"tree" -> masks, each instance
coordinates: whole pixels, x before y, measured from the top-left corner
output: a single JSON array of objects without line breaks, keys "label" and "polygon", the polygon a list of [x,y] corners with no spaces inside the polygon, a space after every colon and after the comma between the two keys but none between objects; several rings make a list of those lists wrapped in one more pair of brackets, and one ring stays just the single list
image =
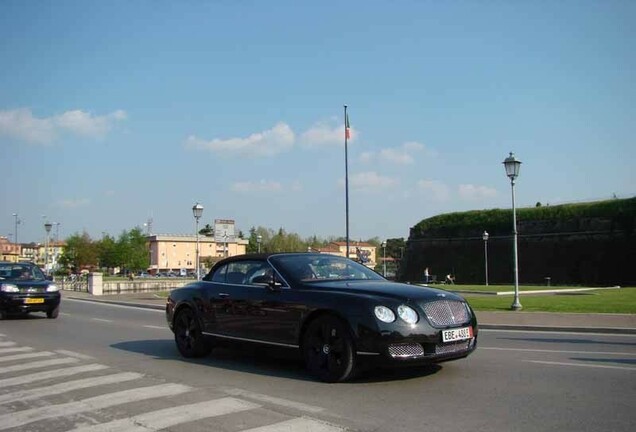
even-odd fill
[{"label": "tree", "polygon": [[213,237],[214,235],[214,231],[213,227],[209,224],[206,224],[203,228],[199,230],[199,234],[208,237]]},{"label": "tree", "polygon": [[76,233],[66,239],[66,246],[62,255],[59,260],[60,264],[70,269],[71,271],[76,272],[92,267],[96,267],[98,264],[99,250],[98,246],[90,237],[88,233],[85,232],[80,235]]}]

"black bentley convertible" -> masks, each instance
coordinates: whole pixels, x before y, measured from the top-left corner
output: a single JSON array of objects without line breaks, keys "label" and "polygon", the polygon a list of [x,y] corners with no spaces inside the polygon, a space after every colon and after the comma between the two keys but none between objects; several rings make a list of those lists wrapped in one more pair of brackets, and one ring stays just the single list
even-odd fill
[{"label": "black bentley convertible", "polygon": [[370,360],[383,365],[420,365],[464,358],[476,349],[477,327],[475,315],[465,300],[456,294],[428,287],[390,282],[365,266],[344,257],[315,253],[281,253],[236,256],[219,261],[203,279],[172,291],[169,296],[166,309],[168,323],[175,336],[177,348],[184,357],[207,356],[216,340],[222,339],[252,342],[299,349],[310,373],[319,379],[328,382],[338,382],[351,378],[359,361]]}]

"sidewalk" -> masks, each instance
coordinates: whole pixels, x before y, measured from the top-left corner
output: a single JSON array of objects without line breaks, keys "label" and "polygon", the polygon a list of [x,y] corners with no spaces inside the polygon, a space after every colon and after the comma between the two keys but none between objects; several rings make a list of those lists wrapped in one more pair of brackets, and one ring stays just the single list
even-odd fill
[{"label": "sidewalk", "polygon": [[[484,329],[523,330],[566,332],[606,333],[625,334],[636,334],[636,314],[590,314],[568,313],[527,312],[519,311],[476,311],[479,328]],[[166,300],[152,292],[144,293],[94,296],[85,292],[62,291],[63,298],[100,302],[161,310],[165,309]]]}]

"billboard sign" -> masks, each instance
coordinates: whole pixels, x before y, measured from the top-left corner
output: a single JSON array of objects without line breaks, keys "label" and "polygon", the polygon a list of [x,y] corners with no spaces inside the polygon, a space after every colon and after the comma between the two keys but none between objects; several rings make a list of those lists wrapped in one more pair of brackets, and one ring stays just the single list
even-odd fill
[{"label": "billboard sign", "polygon": [[235,221],[226,219],[215,219],[214,224],[214,239],[215,243],[232,243],[236,242],[235,225]]}]

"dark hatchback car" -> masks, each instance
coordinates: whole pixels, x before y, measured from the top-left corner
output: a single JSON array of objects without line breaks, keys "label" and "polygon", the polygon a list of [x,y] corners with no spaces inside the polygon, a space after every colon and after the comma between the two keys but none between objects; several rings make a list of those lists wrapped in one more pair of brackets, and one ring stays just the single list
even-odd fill
[{"label": "dark hatchback car", "polygon": [[332,255],[308,253],[282,253],[265,255],[245,255],[228,258],[217,263],[203,279],[172,291],[168,298],[166,310],[168,324],[174,333],[177,348],[184,357],[200,357],[208,354],[216,341],[221,339],[252,342],[299,349],[308,370],[314,377],[327,382],[340,382],[352,377],[358,365],[366,360],[372,360],[373,364],[387,366],[428,364],[463,358],[475,350],[478,330],[475,315],[465,300],[457,295],[443,290],[388,281],[363,265],[346,258]]},{"label": "dark hatchback car", "polygon": [[58,318],[61,297],[58,287],[42,271],[38,266],[32,263],[24,263],[0,262],[0,319],[3,319],[10,313],[46,312],[47,318]]}]

